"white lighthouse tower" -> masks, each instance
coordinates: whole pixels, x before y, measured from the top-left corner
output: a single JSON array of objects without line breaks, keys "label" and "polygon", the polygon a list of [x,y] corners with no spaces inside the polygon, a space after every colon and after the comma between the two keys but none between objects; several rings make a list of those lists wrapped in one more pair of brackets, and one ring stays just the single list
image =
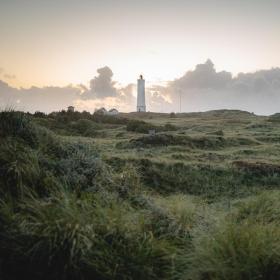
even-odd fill
[{"label": "white lighthouse tower", "polygon": [[138,80],[137,87],[137,112],[146,112],[145,97],[145,80],[144,80],[142,75],[141,74]]}]

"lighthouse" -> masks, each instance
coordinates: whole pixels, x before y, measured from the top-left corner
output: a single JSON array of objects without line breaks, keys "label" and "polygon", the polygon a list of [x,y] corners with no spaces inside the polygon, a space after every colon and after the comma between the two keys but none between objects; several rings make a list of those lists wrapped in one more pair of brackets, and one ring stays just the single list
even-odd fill
[{"label": "lighthouse", "polygon": [[138,80],[137,87],[137,112],[146,112],[145,97],[145,80],[144,80],[142,75],[141,74]]}]

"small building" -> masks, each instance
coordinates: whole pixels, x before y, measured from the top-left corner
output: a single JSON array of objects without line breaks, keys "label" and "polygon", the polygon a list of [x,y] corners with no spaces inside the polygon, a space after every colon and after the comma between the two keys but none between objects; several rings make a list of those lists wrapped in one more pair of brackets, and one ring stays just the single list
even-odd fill
[{"label": "small building", "polygon": [[101,114],[103,115],[107,114],[107,110],[103,107],[102,108],[95,110],[96,115],[97,114]]},{"label": "small building", "polygon": [[76,109],[72,106],[68,106],[68,110],[66,111],[70,112],[74,112],[74,109]]},{"label": "small building", "polygon": [[117,109],[113,108],[111,109],[105,114],[110,115],[118,115],[119,113],[119,111]]}]

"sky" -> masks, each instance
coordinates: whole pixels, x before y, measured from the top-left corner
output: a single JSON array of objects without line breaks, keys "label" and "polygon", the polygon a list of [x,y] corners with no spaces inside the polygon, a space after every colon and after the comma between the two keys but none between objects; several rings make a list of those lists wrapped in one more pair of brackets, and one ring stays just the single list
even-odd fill
[{"label": "sky", "polygon": [[[263,82],[272,86],[267,89],[262,88],[263,93],[273,91],[273,98],[278,98],[277,92],[278,76],[269,72],[280,66],[280,0],[272,0],[138,0],[0,0],[0,100],[4,103],[14,103],[26,110],[38,109],[47,111],[58,109],[52,102],[52,98],[61,100],[60,106],[66,106],[69,102],[78,108],[92,110],[98,105],[117,106],[121,111],[133,110],[135,100],[135,83],[139,74],[143,74],[147,83],[147,96],[151,110],[178,111],[177,93],[174,86],[181,78],[190,79],[188,73],[205,76],[205,72],[196,71],[198,65],[208,65],[209,74],[213,69],[217,73],[230,72],[231,78],[224,88],[211,88],[213,84],[207,85],[207,94],[211,92],[208,104],[204,104],[205,95],[199,98],[206,88],[199,85],[190,88],[189,82],[183,83],[184,87],[179,90],[183,94],[184,110],[201,110],[234,106],[242,108],[244,95],[238,93],[232,84],[241,82],[240,73],[253,73],[257,79],[267,79],[268,75],[260,70],[266,70],[275,78]],[[247,99],[256,97],[252,103],[261,102],[258,98],[260,90],[251,85],[249,94],[243,87],[243,93],[247,95]],[[264,114],[275,113],[274,106],[262,110],[256,106],[248,106],[243,109],[251,109]],[[230,104],[221,102],[225,98],[221,91],[231,93],[235,101]],[[53,96],[45,107],[40,104],[40,94]],[[101,81],[107,81],[107,86],[95,87]],[[96,92],[96,88],[100,88],[106,92]],[[270,102],[274,105],[275,101],[270,95]],[[219,98],[217,103],[213,104],[213,98]],[[252,91],[259,92],[252,96]]]}]

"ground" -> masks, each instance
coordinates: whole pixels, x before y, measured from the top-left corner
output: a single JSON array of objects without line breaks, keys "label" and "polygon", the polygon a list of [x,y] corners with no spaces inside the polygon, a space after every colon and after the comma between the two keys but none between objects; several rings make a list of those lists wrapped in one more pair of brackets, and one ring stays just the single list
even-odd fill
[{"label": "ground", "polygon": [[[93,115],[86,112],[62,112],[46,115],[42,113],[28,114],[20,112],[0,112],[0,275],[1,279],[198,279],[279,279],[280,275],[280,161],[280,118],[278,113],[272,116],[257,116],[251,113],[237,110],[219,110],[199,113],[170,114],[152,113],[123,113],[116,116]],[[149,130],[156,130],[156,135],[149,135]]]}]

